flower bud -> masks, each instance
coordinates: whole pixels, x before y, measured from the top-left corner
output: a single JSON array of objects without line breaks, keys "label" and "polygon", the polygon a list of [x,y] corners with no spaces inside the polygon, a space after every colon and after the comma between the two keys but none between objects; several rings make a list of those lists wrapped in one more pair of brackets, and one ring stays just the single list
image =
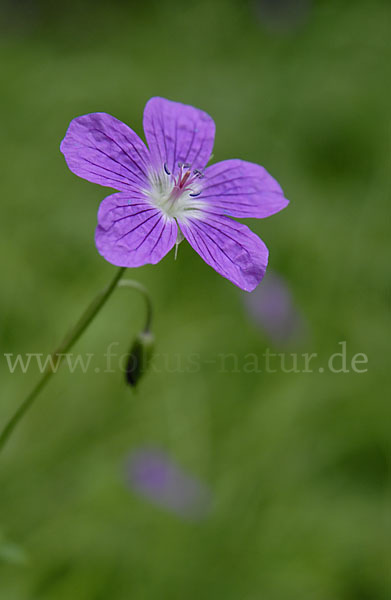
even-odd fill
[{"label": "flower bud", "polygon": [[138,384],[139,380],[148,368],[154,351],[154,335],[148,331],[144,331],[139,333],[133,343],[129,352],[126,368],[126,381],[130,386],[134,387]]}]

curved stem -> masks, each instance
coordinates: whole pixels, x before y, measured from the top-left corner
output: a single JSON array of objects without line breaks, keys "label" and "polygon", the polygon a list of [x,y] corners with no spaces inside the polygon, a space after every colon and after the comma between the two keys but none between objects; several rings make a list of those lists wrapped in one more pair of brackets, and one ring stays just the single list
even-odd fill
[{"label": "curved stem", "polygon": [[118,287],[125,287],[137,290],[142,294],[146,303],[146,320],[144,330],[145,332],[149,332],[150,328],[151,328],[152,316],[153,313],[151,300],[148,292],[146,288],[140,283],[136,281],[126,279],[118,282]]},{"label": "curved stem", "polygon": [[146,288],[137,282],[129,281],[119,282],[126,269],[125,267],[121,267],[116,273],[110,284],[99,293],[90,304],[77,322],[71,329],[60,345],[51,355],[39,381],[22,403],[0,433],[0,452],[13,431],[19,422],[30,407],[40,392],[46,385],[49,380],[57,371],[59,365],[67,353],[81,336],[120,283],[124,286],[136,289],[142,293],[146,301],[147,307],[146,330],[149,330],[152,316],[152,308],[150,299]]}]

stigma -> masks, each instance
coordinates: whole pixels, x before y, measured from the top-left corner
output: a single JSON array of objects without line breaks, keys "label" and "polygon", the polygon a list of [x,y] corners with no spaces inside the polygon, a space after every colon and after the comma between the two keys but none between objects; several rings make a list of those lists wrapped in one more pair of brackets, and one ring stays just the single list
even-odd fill
[{"label": "stigma", "polygon": [[201,172],[197,170],[191,171],[191,165],[178,163],[179,171],[177,175],[172,177],[173,181],[173,188],[171,194],[171,198],[175,201],[183,195],[187,195],[193,197],[200,195],[201,191],[197,182],[197,180],[202,176]]}]

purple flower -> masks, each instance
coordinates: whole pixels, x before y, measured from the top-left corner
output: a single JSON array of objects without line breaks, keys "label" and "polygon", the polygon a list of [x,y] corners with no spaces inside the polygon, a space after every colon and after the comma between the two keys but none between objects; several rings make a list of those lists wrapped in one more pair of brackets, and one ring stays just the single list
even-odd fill
[{"label": "purple flower", "polygon": [[149,100],[144,111],[144,130],[149,149],[133,130],[117,119],[105,113],[94,113],[75,118],[71,123],[60,148],[71,171],[89,181],[120,190],[103,200],[98,212],[98,225],[95,238],[98,251],[107,260],[116,266],[136,267],[149,263],[156,264],[177,244],[185,238],[201,257],[219,273],[246,291],[252,291],[263,278],[267,265],[268,251],[264,243],[244,225],[229,218],[263,218],[278,212],[288,204],[279,185],[262,166],[236,159],[224,161],[205,168],[211,156],[214,140],[215,126],[211,117],[199,109],[156,97]]},{"label": "purple flower", "polygon": [[296,308],[291,292],[287,283],[282,277],[274,273],[268,272],[261,287],[256,290],[253,294],[244,296],[245,304],[248,312],[257,325],[259,325],[277,345],[286,344],[298,341],[306,335],[306,325],[302,316]]},{"label": "purple flower", "polygon": [[210,509],[211,501],[211,495],[209,489],[197,479],[189,475],[176,465],[161,451],[154,449],[141,449],[132,453],[126,464],[126,479],[134,490],[144,497],[160,506],[186,518],[198,519],[206,516]]}]

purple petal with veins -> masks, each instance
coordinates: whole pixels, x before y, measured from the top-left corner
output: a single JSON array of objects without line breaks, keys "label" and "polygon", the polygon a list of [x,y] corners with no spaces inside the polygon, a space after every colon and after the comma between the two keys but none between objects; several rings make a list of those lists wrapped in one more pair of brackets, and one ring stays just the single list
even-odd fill
[{"label": "purple petal with veins", "polygon": [[188,223],[180,223],[181,231],[190,244],[203,259],[219,273],[244,290],[251,291],[256,287],[264,276],[268,259],[268,250],[262,241],[249,228],[226,217],[217,214],[207,213],[204,219],[190,219]]},{"label": "purple petal with veins", "polygon": [[158,168],[165,163],[170,173],[175,173],[179,163],[191,165],[192,169],[204,169],[210,158],[213,148],[215,133],[215,125],[213,119],[206,113],[196,108],[167,100],[163,98],[156,97],[151,99],[147,102],[144,112],[144,118],[143,122],[146,139],[151,152],[151,158],[154,165]]},{"label": "purple petal with veins", "polygon": [[170,459],[165,453],[159,450],[146,448],[134,451],[127,460],[125,470],[125,477],[131,489],[150,501],[184,518],[195,519],[206,518],[211,508],[211,494],[209,488],[198,479],[187,473]]},{"label": "purple petal with veins", "polygon": [[261,166],[237,159],[233,159],[214,164],[206,169],[202,195],[210,203],[214,210],[218,210],[223,214],[239,218],[262,218],[270,216],[280,211],[288,205],[288,201],[284,196],[282,189],[274,178]]},{"label": "purple petal with veins", "polygon": [[65,137],[60,146],[70,170],[80,177],[95,183],[122,191],[132,191],[146,185],[148,177],[147,170],[150,162],[149,153],[144,143],[129,127],[117,119],[105,113],[95,113],[77,117],[71,122]]},{"label": "purple petal with veins", "polygon": [[166,216],[142,198],[124,193],[117,193],[108,197],[101,203],[98,214],[98,225],[95,236],[96,244],[99,253],[110,262],[118,266],[131,267],[136,267],[149,263],[156,264],[169,252],[176,242],[178,229],[174,219]]}]

